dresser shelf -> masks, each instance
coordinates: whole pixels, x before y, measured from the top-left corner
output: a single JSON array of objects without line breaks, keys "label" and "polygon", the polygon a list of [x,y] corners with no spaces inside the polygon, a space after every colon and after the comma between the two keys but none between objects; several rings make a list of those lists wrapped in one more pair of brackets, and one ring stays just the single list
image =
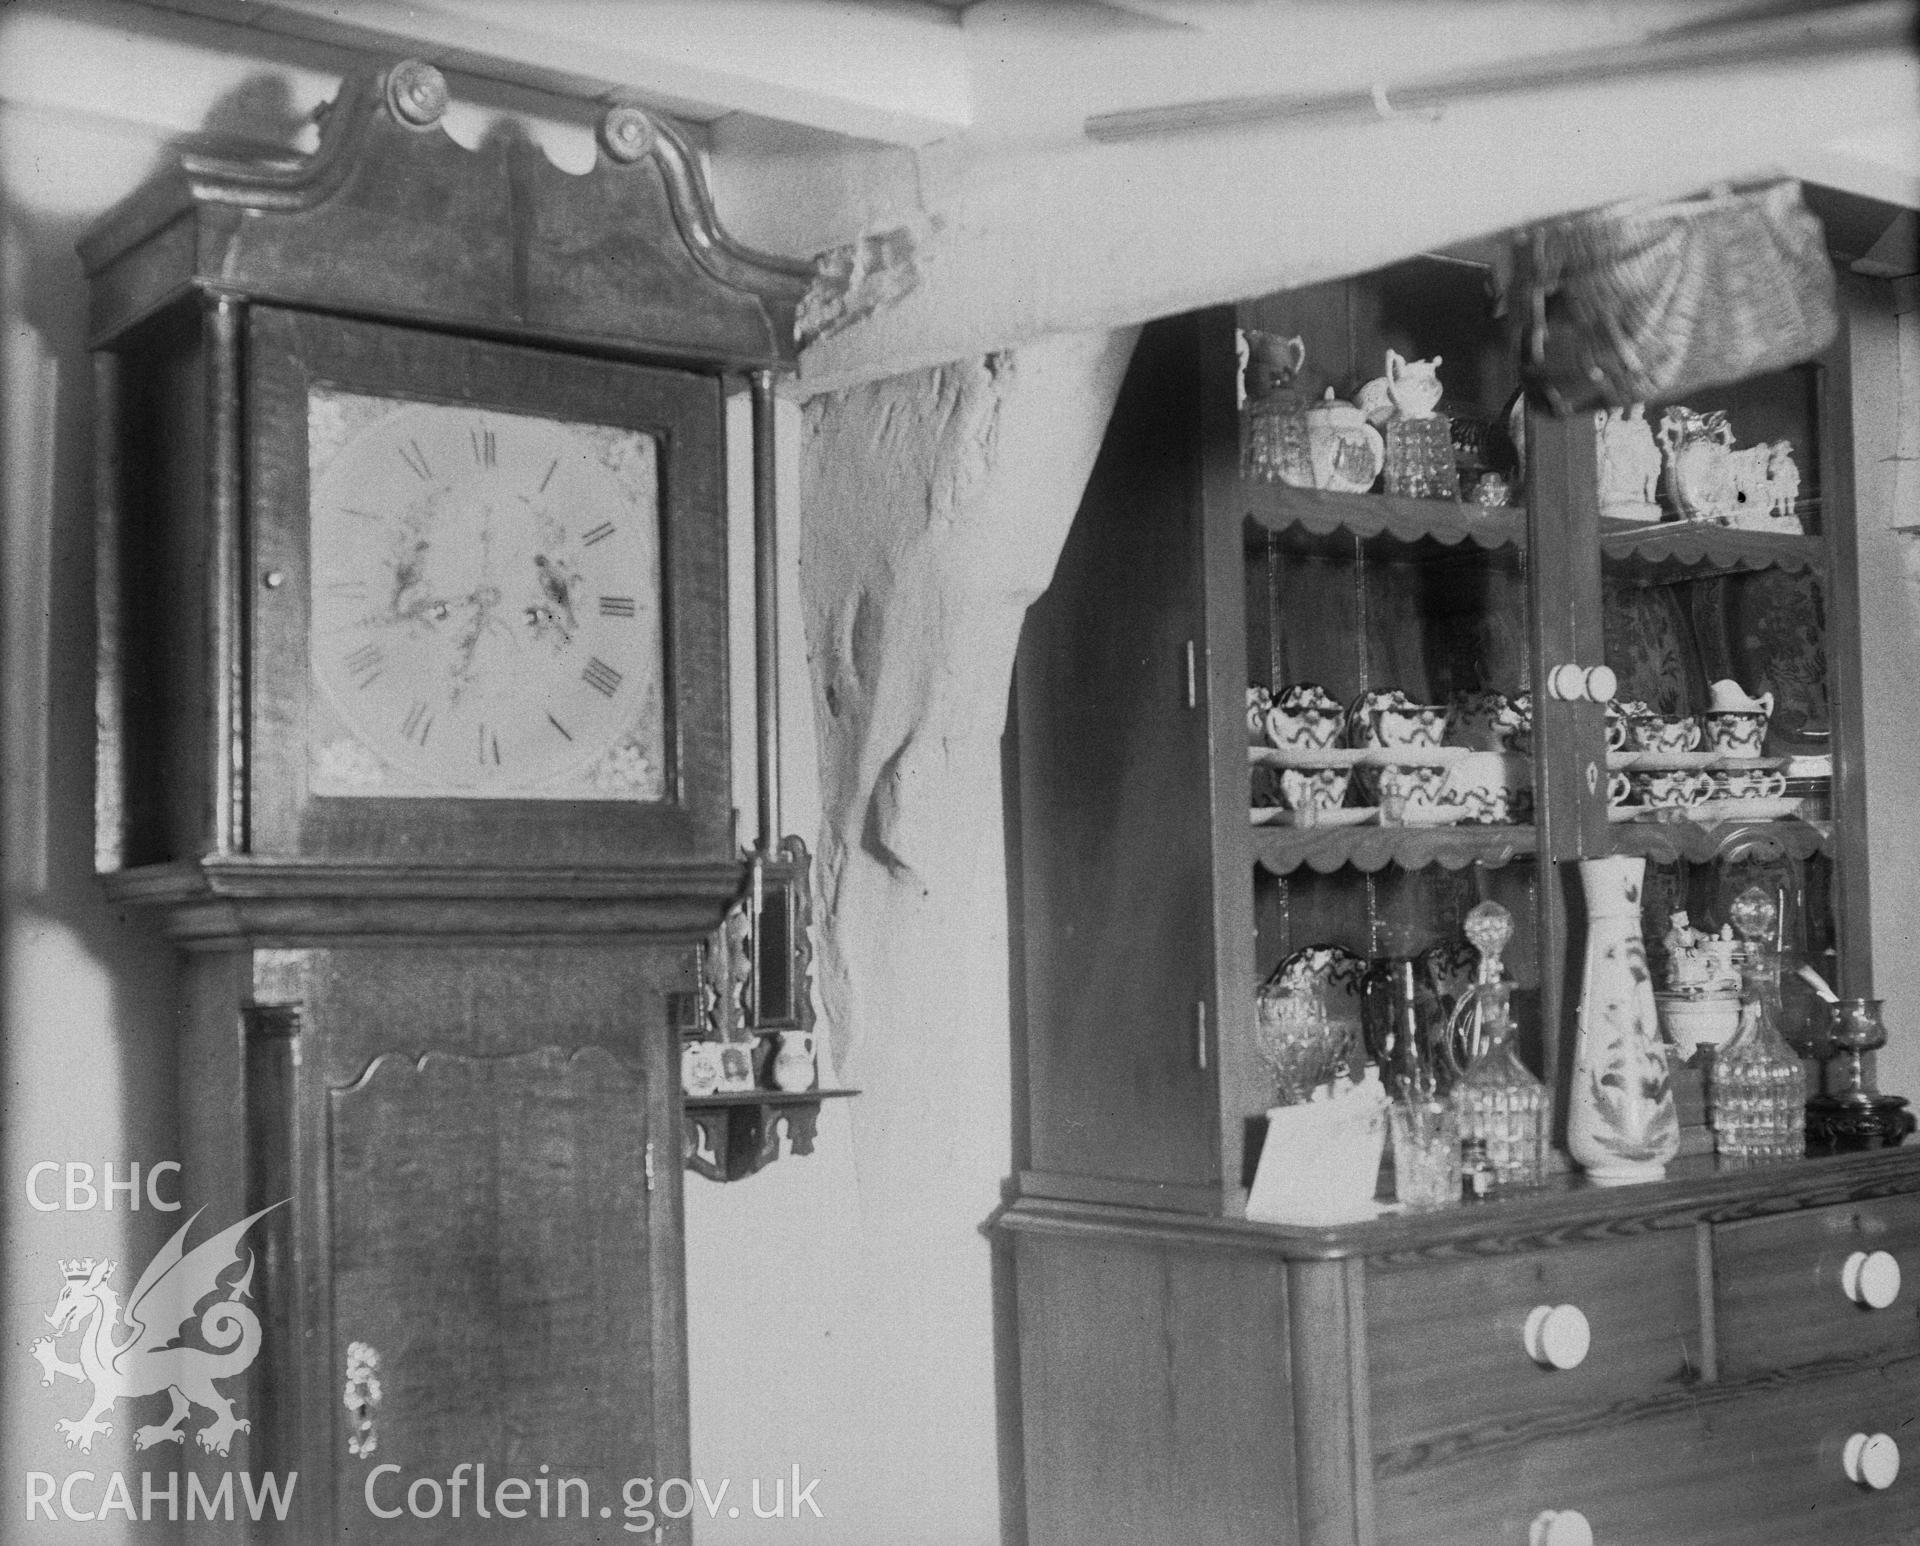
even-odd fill
[{"label": "dresser shelf", "polygon": [[1825,571],[1825,543],[1819,536],[1744,530],[1700,522],[1668,522],[1652,525],[1602,520],[1601,549],[1609,574],[1646,583],[1671,583],[1716,575],[1779,569],[1791,572]]},{"label": "dresser shelf", "polygon": [[1346,868],[1372,873],[1392,865],[1408,871],[1437,866],[1454,871],[1470,865],[1499,866],[1536,851],[1536,829],[1525,825],[1488,825],[1415,828],[1372,825],[1335,829],[1261,827],[1252,830],[1253,856],[1257,865],[1271,875],[1284,876],[1304,867],[1325,875]]}]

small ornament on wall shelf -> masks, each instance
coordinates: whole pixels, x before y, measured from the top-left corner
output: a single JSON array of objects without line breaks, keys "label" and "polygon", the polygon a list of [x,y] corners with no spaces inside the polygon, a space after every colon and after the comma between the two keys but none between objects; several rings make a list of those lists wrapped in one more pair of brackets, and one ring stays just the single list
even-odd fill
[{"label": "small ornament on wall shelf", "polygon": [[794,1156],[811,1154],[822,1101],[857,1095],[857,1089],[819,1089],[810,968],[810,857],[799,838],[787,837],[775,858],[753,857],[755,877],[701,947],[700,989],[675,995],[668,1011],[693,1045],[710,1050],[711,1079],[703,1059],[699,1083],[683,1083],[683,1157],[687,1168],[714,1181],[741,1180],[780,1158],[783,1128]]}]

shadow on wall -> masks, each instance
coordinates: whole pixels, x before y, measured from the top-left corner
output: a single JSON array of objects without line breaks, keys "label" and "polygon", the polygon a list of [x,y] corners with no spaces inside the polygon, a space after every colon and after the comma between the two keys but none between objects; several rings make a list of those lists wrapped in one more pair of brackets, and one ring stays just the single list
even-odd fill
[{"label": "shadow on wall", "polygon": [[[173,1013],[175,954],[144,919],[108,904],[93,874],[95,652],[92,368],[86,345],[87,286],[74,243],[106,208],[165,162],[162,136],[9,105],[0,121],[0,553],[0,725],[6,765],[0,836],[4,851],[4,949],[0,951],[0,1079],[4,1149],[7,1335],[0,1365],[0,1450],[8,1474],[123,1471],[137,1496],[141,1469],[171,1475],[183,1457],[166,1444],[136,1461],[129,1437],[135,1424],[162,1417],[158,1398],[114,1413],[114,1432],[84,1454],[61,1443],[55,1420],[80,1416],[89,1392],[64,1376],[47,1388],[26,1348],[50,1330],[45,1317],[60,1293],[63,1258],[113,1258],[112,1284],[122,1295],[186,1214],[154,1207],[178,1195],[180,1176],[145,1187],[153,1165],[179,1158]],[[284,78],[266,71],[247,79],[216,102],[195,142],[219,151],[289,146],[304,127]],[[139,1195],[103,1192],[107,1165],[122,1182],[136,1163],[143,1179]],[[128,1540],[172,1534],[160,1524],[124,1527]],[[38,1530],[71,1530],[65,1520]]]}]

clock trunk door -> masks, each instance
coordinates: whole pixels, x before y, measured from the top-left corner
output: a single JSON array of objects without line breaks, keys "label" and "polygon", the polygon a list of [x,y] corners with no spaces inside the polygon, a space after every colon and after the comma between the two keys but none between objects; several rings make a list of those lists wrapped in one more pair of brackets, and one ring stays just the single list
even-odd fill
[{"label": "clock trunk door", "polygon": [[660,1423],[638,1420],[676,1380],[657,1367],[664,1313],[647,1286],[679,1265],[653,1259],[676,1154],[662,1147],[643,1076],[606,1051],[547,1049],[502,1057],[381,1055],[358,1081],[329,1093],[334,1368],[346,1398],[337,1408],[335,1521],[340,1538],[371,1542],[602,1541],[619,1528],[626,1480],[684,1474],[678,1439]]}]

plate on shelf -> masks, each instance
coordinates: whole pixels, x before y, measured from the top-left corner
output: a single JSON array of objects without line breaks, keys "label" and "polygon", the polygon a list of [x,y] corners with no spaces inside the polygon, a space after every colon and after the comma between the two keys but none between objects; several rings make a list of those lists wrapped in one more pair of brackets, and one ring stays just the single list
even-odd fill
[{"label": "plate on shelf", "polygon": [[1717,751],[1660,752],[1643,750],[1635,754],[1637,759],[1634,765],[1637,771],[1670,771],[1707,769],[1719,762],[1724,754]]},{"label": "plate on shelf", "polygon": [[1638,820],[1653,822],[1671,823],[1689,818],[1698,807],[1685,807],[1677,805],[1648,806],[1641,804],[1620,806],[1609,806],[1608,819],[1612,824]]},{"label": "plate on shelf", "polygon": [[1627,771],[1640,766],[1640,759],[1644,754],[1638,751],[1628,750],[1608,750],[1606,760],[1608,771]]},{"label": "plate on shelf", "polygon": [[1705,823],[1733,820],[1750,821],[1782,820],[1799,815],[1803,804],[1799,798],[1782,796],[1714,799],[1685,809],[1688,818]]},{"label": "plate on shelf", "polygon": [[1790,759],[1782,757],[1744,757],[1723,755],[1712,765],[1716,770],[1733,771],[1768,771],[1786,766]]},{"label": "plate on shelf", "polygon": [[1298,990],[1318,987],[1330,997],[1330,1008],[1343,1004],[1358,1016],[1362,986],[1370,965],[1365,959],[1339,945],[1313,945],[1296,950],[1283,959],[1265,981],[1264,987]]},{"label": "plate on shelf", "polygon": [[1377,807],[1341,807],[1334,810],[1302,813],[1286,808],[1268,807],[1254,807],[1251,813],[1253,825],[1333,829],[1352,827],[1372,822],[1378,815]]},{"label": "plate on shelf", "polygon": [[1350,768],[1356,765],[1367,753],[1349,748],[1306,749],[1302,748],[1277,748],[1266,746],[1249,746],[1250,764],[1309,770]]}]

